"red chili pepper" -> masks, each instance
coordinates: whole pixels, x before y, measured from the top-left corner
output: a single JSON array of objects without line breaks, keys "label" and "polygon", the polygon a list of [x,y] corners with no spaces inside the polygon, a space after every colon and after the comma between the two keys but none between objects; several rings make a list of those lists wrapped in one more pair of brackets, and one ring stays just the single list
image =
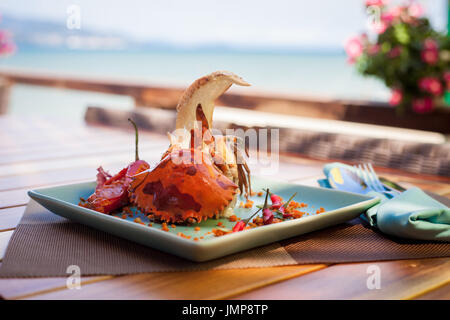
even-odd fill
[{"label": "red chili pepper", "polygon": [[[244,230],[244,229],[249,222],[257,213],[263,209],[263,213],[266,210],[271,210],[267,209],[267,202],[269,193],[270,193],[268,188],[267,190],[263,208],[261,208],[259,209],[248,218],[247,219],[238,221],[235,225],[232,230],[232,232],[238,232]],[[272,219],[271,222],[273,219],[273,213],[272,215]]]},{"label": "red chili pepper", "polygon": [[238,221],[235,225],[232,230],[232,232],[237,232],[241,231],[245,228],[246,224],[245,222],[241,220],[242,221]]},{"label": "red chili pepper", "polygon": [[272,203],[280,202],[281,204],[282,200],[281,197],[275,194],[271,194],[271,199]]},{"label": "red chili pepper", "polygon": [[272,194],[271,197],[272,204],[271,208],[275,210],[278,209],[282,206],[282,201],[281,197],[275,194]]},{"label": "red chili pepper", "polygon": [[264,225],[271,224],[273,221],[274,217],[273,212],[269,209],[268,208],[263,210],[263,221]]}]

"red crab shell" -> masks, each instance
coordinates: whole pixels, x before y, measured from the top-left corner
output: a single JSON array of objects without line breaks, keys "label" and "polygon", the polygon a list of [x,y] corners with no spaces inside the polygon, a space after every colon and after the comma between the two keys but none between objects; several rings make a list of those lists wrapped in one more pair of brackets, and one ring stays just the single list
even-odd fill
[{"label": "red crab shell", "polygon": [[156,218],[162,221],[179,223],[188,221],[192,219],[198,222],[211,218],[223,211],[232,200],[237,191],[238,186],[228,178],[212,163],[209,155],[197,149],[184,149],[168,153],[154,169],[145,171],[133,177],[130,188],[131,201],[142,211],[147,214],[151,213]]}]

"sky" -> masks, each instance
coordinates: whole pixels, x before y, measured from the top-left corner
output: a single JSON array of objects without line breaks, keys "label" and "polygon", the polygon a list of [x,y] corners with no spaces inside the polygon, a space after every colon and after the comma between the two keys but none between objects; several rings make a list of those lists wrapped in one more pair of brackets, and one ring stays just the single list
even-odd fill
[{"label": "sky", "polygon": [[[243,47],[278,47],[276,46],[326,48],[341,47],[345,40],[366,30],[367,19],[363,0],[229,0],[225,1],[201,0],[152,0],[148,1],[126,0],[2,0],[0,4],[0,12],[27,19],[38,19],[56,21],[65,25],[68,16],[67,9],[70,5],[78,5],[81,11],[81,27],[93,30],[118,32],[140,41],[163,41],[186,46],[208,44],[222,44]],[[425,6],[425,12],[431,19],[433,25],[440,30],[445,29],[447,19],[446,0],[424,0],[419,2]]]}]

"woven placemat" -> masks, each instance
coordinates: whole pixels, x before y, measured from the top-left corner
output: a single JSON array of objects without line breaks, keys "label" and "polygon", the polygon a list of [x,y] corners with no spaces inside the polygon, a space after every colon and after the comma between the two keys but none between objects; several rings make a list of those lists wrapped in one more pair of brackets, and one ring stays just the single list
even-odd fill
[{"label": "woven placemat", "polygon": [[0,269],[0,277],[34,277],[67,276],[67,268],[71,265],[78,265],[83,275],[100,275],[105,274],[114,275],[153,272],[248,268],[315,263],[335,263],[440,257],[450,256],[450,243],[408,241],[390,238],[372,229],[358,218],[346,223],[276,243],[207,262],[199,263],[193,262],[128,241],[68,220],[53,214],[35,202],[30,201],[22,219],[11,239]]}]

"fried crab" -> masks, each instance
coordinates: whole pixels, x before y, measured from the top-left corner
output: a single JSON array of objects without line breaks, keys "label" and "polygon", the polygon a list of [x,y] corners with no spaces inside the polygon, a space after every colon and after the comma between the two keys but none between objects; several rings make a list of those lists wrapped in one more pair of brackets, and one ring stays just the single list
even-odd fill
[{"label": "fried crab", "polygon": [[174,133],[169,133],[170,146],[163,155],[160,162],[153,168],[144,171],[132,177],[129,190],[131,202],[142,212],[151,216],[157,220],[174,223],[197,222],[212,218],[229,215],[236,202],[237,197],[240,193],[247,197],[251,190],[250,171],[247,165],[237,137],[215,135],[211,133],[215,100],[233,84],[244,86],[250,86],[243,79],[232,73],[223,71],[217,71],[195,81],[183,94],[177,106],[176,129]]}]

